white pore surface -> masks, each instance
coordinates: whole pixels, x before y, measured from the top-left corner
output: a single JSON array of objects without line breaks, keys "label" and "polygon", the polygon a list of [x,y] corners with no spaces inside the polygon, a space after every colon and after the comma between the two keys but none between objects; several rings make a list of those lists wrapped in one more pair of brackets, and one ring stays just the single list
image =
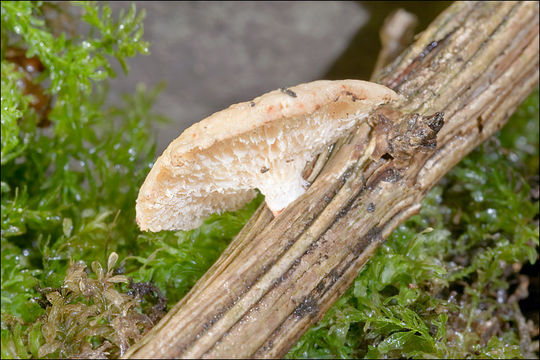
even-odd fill
[{"label": "white pore surface", "polygon": [[[137,206],[146,207],[145,211],[150,217],[139,222],[142,229],[145,223],[150,231],[159,231],[163,229],[179,229],[188,230],[200,226],[204,218],[213,213],[237,209],[256,196],[255,188],[260,189],[271,211],[280,211],[305,192],[308,184],[301,175],[306,163],[334,142],[355,124],[357,120],[368,115],[363,112],[328,115],[326,111],[318,111],[314,114],[298,118],[287,119],[283,122],[275,121],[234,138],[225,140],[195,154],[181,166],[167,166],[172,172],[166,176],[168,183],[161,185],[167,188],[152,204],[138,204]],[[159,160],[170,162],[170,158],[166,156]]]}]

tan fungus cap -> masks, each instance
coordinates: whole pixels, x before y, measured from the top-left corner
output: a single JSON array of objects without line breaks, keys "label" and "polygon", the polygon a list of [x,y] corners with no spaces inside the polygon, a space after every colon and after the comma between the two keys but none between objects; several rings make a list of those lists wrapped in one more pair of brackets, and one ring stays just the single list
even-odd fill
[{"label": "tan fungus cap", "polygon": [[233,105],[206,118],[187,129],[169,145],[153,166],[140,190],[136,206],[136,219],[141,229],[153,231],[182,229],[187,230],[200,226],[204,218],[213,213],[237,209],[256,196],[255,187],[262,192],[270,209],[276,214],[305,192],[307,185],[301,174],[305,165],[379,105],[397,98],[397,93],[381,85],[359,80],[345,80],[335,81],[321,80],[269,92],[251,101]]}]

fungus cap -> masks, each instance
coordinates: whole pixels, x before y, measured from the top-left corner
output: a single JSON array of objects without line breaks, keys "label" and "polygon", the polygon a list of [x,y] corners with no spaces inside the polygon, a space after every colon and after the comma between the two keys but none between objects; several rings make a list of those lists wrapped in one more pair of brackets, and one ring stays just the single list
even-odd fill
[{"label": "fungus cap", "polygon": [[276,214],[305,192],[308,184],[300,175],[306,164],[382,103],[397,99],[397,93],[381,85],[359,80],[344,80],[336,81],[320,80],[284,89],[274,90],[251,101],[235,104],[224,110],[217,112],[187,129],[169,145],[153,166],[139,192],[136,207],[136,219],[141,229],[153,231],[182,229],[187,230],[200,226],[204,218],[213,213],[237,209],[256,196],[255,187],[263,193],[268,207]]}]

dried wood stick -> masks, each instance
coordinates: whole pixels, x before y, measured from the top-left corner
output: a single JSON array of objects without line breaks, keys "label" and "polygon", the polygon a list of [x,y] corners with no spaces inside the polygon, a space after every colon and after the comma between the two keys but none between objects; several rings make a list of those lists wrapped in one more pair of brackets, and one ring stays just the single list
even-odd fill
[{"label": "dried wood stick", "polygon": [[385,66],[394,59],[412,42],[414,34],[414,29],[418,23],[418,19],[414,14],[410,13],[405,10],[400,8],[390,14],[385,20],[380,32],[380,36],[382,48],[377,58],[373,73],[377,73]]},{"label": "dried wood stick", "polygon": [[379,245],[396,227],[418,211],[424,194],[446,173],[468,153],[502,127],[515,109],[538,84],[539,40],[538,2],[456,2],[439,16],[403,54],[374,77],[375,81],[390,87],[403,96],[402,102],[380,108],[372,114],[368,122],[361,123],[351,134],[338,142],[330,152],[319,157],[325,167],[313,166],[312,184],[308,191],[274,219],[268,208],[261,206],[226,251],[190,292],[140,341],[129,349],[126,358],[211,358],[282,357],[306,330],[317,322],[353,281],[359,270]]}]

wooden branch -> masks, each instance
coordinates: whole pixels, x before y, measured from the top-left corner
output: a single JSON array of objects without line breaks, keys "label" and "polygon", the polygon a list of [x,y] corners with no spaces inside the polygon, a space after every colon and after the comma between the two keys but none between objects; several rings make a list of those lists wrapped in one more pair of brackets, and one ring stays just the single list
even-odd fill
[{"label": "wooden branch", "polygon": [[311,188],[274,219],[267,207],[261,206],[217,262],[185,297],[139,342],[130,348],[126,356],[132,358],[215,357],[282,357],[306,330],[320,319],[328,309],[350,285],[363,265],[382,241],[400,224],[419,210],[421,200],[428,190],[463,157],[502,126],[515,109],[538,83],[539,37],[538,2],[457,2],[441,14],[402,55],[375,77],[375,81],[394,89],[404,97],[399,103],[378,109],[368,120],[359,124],[353,133],[340,141],[311,167]]},{"label": "wooden branch", "polygon": [[417,17],[413,14],[408,12],[400,8],[393,12],[386,18],[380,31],[381,49],[374,67],[373,73],[377,73],[385,66],[399,55],[406,47],[412,43],[414,36],[414,29],[418,23]]}]

